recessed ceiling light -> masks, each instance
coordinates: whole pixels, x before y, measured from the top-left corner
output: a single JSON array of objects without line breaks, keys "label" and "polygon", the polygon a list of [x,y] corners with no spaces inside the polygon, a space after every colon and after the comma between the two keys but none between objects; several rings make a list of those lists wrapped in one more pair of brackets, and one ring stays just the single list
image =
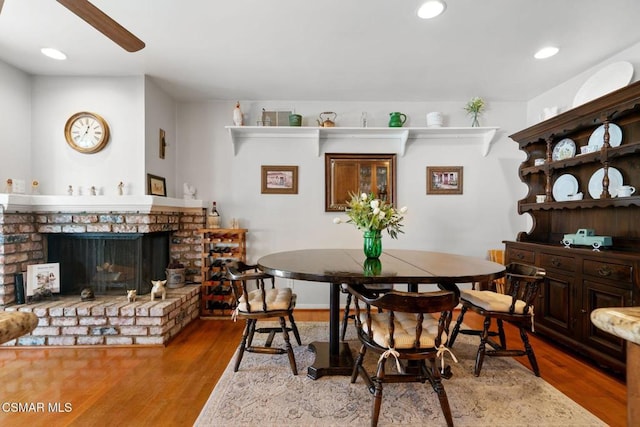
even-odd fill
[{"label": "recessed ceiling light", "polygon": [[446,2],[439,0],[428,0],[419,8],[418,12],[418,16],[423,19],[430,19],[438,16],[443,13],[446,7]]},{"label": "recessed ceiling light", "polygon": [[559,52],[559,48],[553,46],[549,46],[541,49],[537,52],[535,53],[534,57],[537,59],[543,59],[548,58],[555,55]]},{"label": "recessed ceiling light", "polygon": [[58,60],[65,60],[67,57],[64,53],[56,49],[52,48],[41,48],[41,53],[48,57]]}]

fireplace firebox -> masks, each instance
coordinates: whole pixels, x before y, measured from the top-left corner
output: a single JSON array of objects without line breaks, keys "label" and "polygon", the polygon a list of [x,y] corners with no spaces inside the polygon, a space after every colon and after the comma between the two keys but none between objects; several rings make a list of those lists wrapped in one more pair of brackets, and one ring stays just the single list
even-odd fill
[{"label": "fireplace firebox", "polygon": [[60,294],[65,295],[79,295],[84,288],[91,288],[96,295],[124,295],[127,290],[135,289],[138,295],[149,293],[151,288],[151,280],[165,279],[165,270],[169,261],[169,250],[170,232],[156,232],[154,233],[60,233],[48,234],[46,239],[47,263],[60,263]]}]

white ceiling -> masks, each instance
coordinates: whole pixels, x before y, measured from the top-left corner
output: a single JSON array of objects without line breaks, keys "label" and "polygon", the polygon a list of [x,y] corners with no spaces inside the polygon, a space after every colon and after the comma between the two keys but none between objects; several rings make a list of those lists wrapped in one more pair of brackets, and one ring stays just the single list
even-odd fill
[{"label": "white ceiling", "polygon": [[[466,100],[474,95],[496,100],[528,100],[640,41],[640,0],[449,0],[445,14],[431,21],[420,20],[415,13],[422,0],[93,0],[93,3],[144,41],[147,47],[136,53],[126,52],[54,0],[5,0],[0,19],[0,59],[33,75],[100,76],[150,75],[177,100],[218,99],[376,101],[417,101]],[[550,43],[561,48],[559,55],[545,60],[533,60],[533,52]],[[39,49],[46,46],[59,48],[69,56],[63,63],[41,56]]]}]

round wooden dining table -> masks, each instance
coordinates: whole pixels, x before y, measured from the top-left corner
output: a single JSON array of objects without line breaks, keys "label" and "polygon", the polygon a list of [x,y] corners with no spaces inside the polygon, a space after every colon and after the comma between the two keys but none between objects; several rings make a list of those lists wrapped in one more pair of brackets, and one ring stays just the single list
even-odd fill
[{"label": "round wooden dining table", "polygon": [[262,271],[276,277],[330,284],[330,297],[329,342],[313,342],[309,346],[315,353],[315,361],[308,369],[307,375],[314,380],[326,375],[350,375],[353,367],[353,360],[348,344],[340,341],[339,329],[340,323],[340,302],[341,284],[378,284],[387,283],[408,285],[408,291],[417,292],[419,284],[435,284],[439,287],[459,293],[458,283],[490,282],[505,275],[505,266],[494,262],[475,257],[445,253],[413,250],[384,250],[378,259],[366,259],[361,249],[305,249],[270,254],[260,258],[257,264]]}]

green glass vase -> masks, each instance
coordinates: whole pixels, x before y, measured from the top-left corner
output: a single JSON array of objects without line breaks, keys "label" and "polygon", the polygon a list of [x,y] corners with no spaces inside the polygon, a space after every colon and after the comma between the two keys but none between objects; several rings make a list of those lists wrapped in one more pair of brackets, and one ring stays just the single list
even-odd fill
[{"label": "green glass vase", "polygon": [[377,230],[371,231],[364,231],[364,253],[367,258],[378,258],[381,254],[382,250],[381,237],[381,231]]},{"label": "green glass vase", "polygon": [[381,272],[382,268],[381,261],[377,258],[367,258],[364,262],[364,276],[378,276]]}]

